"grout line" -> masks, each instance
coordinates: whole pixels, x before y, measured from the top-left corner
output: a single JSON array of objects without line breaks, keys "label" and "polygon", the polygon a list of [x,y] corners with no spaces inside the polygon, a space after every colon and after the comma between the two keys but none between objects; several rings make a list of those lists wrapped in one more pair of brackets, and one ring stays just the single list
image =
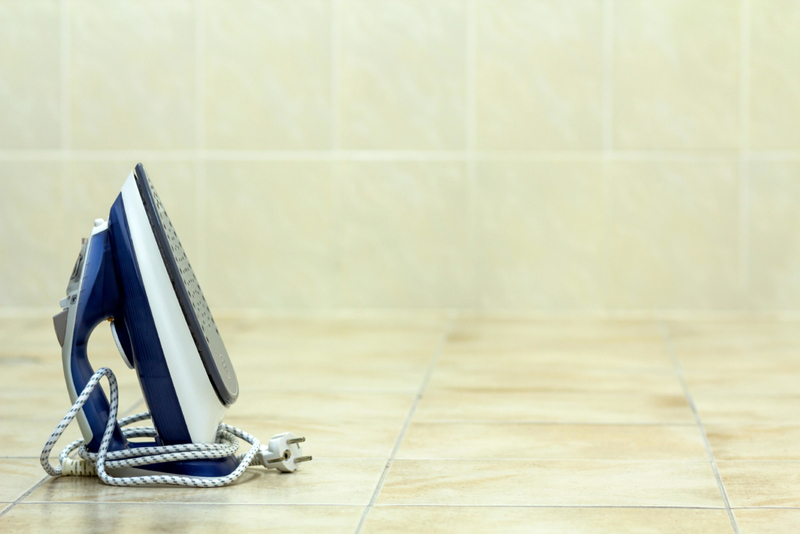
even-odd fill
[{"label": "grout line", "polygon": [[463,420],[455,419],[451,420],[425,419],[417,422],[421,424],[462,424],[501,425],[521,425],[544,426],[653,426],[676,427],[693,427],[696,423],[691,423],[667,422],[663,423],[655,422],[596,422],[574,421],[555,421],[529,420],[510,420],[506,421],[490,420]]},{"label": "grout line", "polygon": [[[415,462],[419,461],[454,462],[468,461],[473,462],[477,461],[486,462],[537,462],[541,463],[548,462],[568,462],[585,463],[589,462],[627,464],[707,464],[708,460],[670,459],[630,459],[596,458],[546,457],[508,457],[488,459],[484,457],[396,457],[393,462]],[[329,462],[351,461],[370,462],[377,462],[384,459],[379,457],[337,457],[319,456],[315,454],[314,461]],[[800,460],[796,461],[774,461],[764,460],[760,461],[742,460],[726,460],[721,463],[777,463],[800,464]],[[39,460],[40,456],[0,456],[0,458],[8,460]],[[58,455],[51,455],[50,459],[58,459]]]},{"label": "grout line", "polygon": [[331,191],[331,223],[328,228],[330,248],[330,271],[328,283],[328,305],[331,309],[340,306],[342,299],[341,255],[342,247],[343,212],[342,208],[343,198],[343,191],[340,166],[338,162],[341,158],[340,123],[340,91],[342,58],[341,53],[341,5],[339,0],[331,0],[331,42],[330,46],[331,60],[331,159],[329,167]]},{"label": "grout line", "polygon": [[750,215],[749,211],[750,199],[749,153],[750,143],[750,85],[751,81],[750,64],[750,43],[751,35],[750,12],[750,0],[741,0],[740,21],[740,83],[739,106],[739,126],[740,130],[739,165],[740,210],[739,219],[739,271],[741,295],[745,299],[745,306],[749,305],[750,251],[749,231]]},{"label": "grout line", "polygon": [[[329,319],[336,320],[372,318],[376,317],[405,319],[420,314],[430,317],[450,311],[457,311],[468,316],[492,319],[514,319],[543,322],[570,321],[593,321],[620,320],[640,323],[663,320],[680,322],[753,321],[773,321],[783,324],[792,324],[800,322],[800,310],[749,310],[733,309],[711,310],[668,309],[640,310],[623,308],[606,310],[550,310],[538,308],[528,309],[501,309],[497,308],[477,309],[466,307],[455,308],[365,307],[340,307],[333,310],[316,309],[242,308],[218,307],[215,316],[229,320],[241,317],[260,318],[287,318],[311,320]],[[52,316],[52,308],[39,306],[0,306],[0,319],[39,319]]]},{"label": "grout line", "polygon": [[205,130],[205,79],[206,75],[205,68],[206,44],[205,22],[206,18],[205,0],[195,0],[195,147],[197,152],[201,152],[206,147]]},{"label": "grout line", "polygon": [[206,73],[205,69],[206,47],[206,0],[195,0],[195,149],[192,159],[194,164],[195,180],[195,215],[197,262],[198,270],[202,275],[208,271],[207,256],[206,196],[207,192],[206,176],[205,149],[206,145],[205,86]]},{"label": "grout line", "polygon": [[481,288],[482,256],[479,252],[481,234],[479,221],[477,172],[476,163],[476,129],[477,117],[476,113],[477,99],[476,85],[477,69],[477,9],[476,0],[468,0],[466,7],[467,11],[466,22],[466,67],[465,71],[466,107],[465,135],[467,155],[466,165],[468,193],[467,206],[467,216],[469,247],[472,259],[472,281],[473,286],[472,299],[472,306],[479,307],[482,301]]},{"label": "grout line", "polygon": [[70,65],[71,43],[70,12],[68,0],[60,0],[60,44],[61,48],[60,55],[60,86],[61,120],[61,146],[62,150],[71,149],[71,70]]},{"label": "grout line", "polygon": [[613,0],[604,0],[602,7],[602,59],[603,69],[602,92],[602,144],[604,154],[609,153],[613,150],[613,44],[614,40],[613,9],[614,5]]},{"label": "grout line", "polygon": [[[706,506],[672,505],[604,505],[582,504],[569,505],[549,504],[462,504],[416,503],[412,504],[400,503],[398,504],[380,504],[375,506],[383,508],[468,508],[483,509],[502,508],[537,509],[617,509],[700,510],[724,510],[724,507]],[[208,502],[168,502],[161,501],[145,502],[123,501],[107,502],[85,501],[29,501],[22,504],[23,506],[34,505],[75,505],[98,506],[150,506],[154,505],[171,506],[201,506],[234,507],[326,507],[354,507],[363,505],[346,503],[230,503]],[[736,509],[800,509],[796,507],[736,507]]]},{"label": "grout line", "polygon": [[401,429],[389,458],[379,479],[369,503],[364,509],[362,516],[355,530],[355,534],[359,534],[363,528],[370,511],[376,502],[385,482],[393,462],[396,457],[406,433],[416,412],[417,408],[445,345],[452,331],[457,317],[457,312],[448,322],[443,331],[440,342],[430,362],[420,385],[419,389],[409,410],[408,415]]},{"label": "grout line", "polygon": [[52,478],[48,475],[46,475],[27,490],[8,506],[1,511],[0,512],[0,519],[9,512],[42,485],[46,481],[50,478]]},{"label": "grout line", "polygon": [[477,63],[477,11],[476,0],[468,0],[466,8],[466,65],[465,74],[466,78],[465,83],[466,94],[465,127],[465,135],[466,147],[468,154],[468,158],[474,154],[476,147],[476,106],[477,102],[476,91]]},{"label": "grout line", "polygon": [[465,161],[472,158],[478,161],[638,161],[731,162],[741,158],[748,160],[779,161],[800,161],[800,151],[748,151],[746,158],[733,151],[654,151],[554,150],[511,151],[474,150],[471,154],[469,150],[319,150],[225,150],[207,149],[167,150],[135,150],[8,149],[0,151],[0,161],[114,161],[135,158],[157,161],[192,161],[197,159],[208,161]]},{"label": "grout line", "polygon": [[600,277],[603,282],[601,293],[602,305],[604,309],[609,309],[611,300],[610,289],[611,267],[610,237],[613,208],[611,193],[611,180],[609,173],[608,162],[613,159],[613,45],[614,38],[613,23],[613,0],[604,0],[602,6],[602,68],[603,72],[602,89],[602,161],[600,171],[601,175],[603,222],[601,268]]},{"label": "grout line", "polygon": [[331,63],[331,128],[330,132],[331,140],[331,147],[334,152],[340,151],[340,103],[341,59],[341,6],[339,0],[331,0],[330,8],[331,10],[331,41],[330,45]]},{"label": "grout line", "polygon": [[675,372],[697,424],[702,439],[721,495],[734,533],[738,534],[740,533],[736,518],[732,510],[726,489],[716,462],[714,458],[712,449],[695,402],[686,381],[670,335],[668,326],[662,321],[660,321],[660,326],[662,334],[675,368]]},{"label": "grout line", "polygon": [[375,505],[379,507],[443,507],[466,508],[518,508],[555,509],[675,509],[698,510],[723,510],[723,507],[711,506],[666,505],[603,505],[581,504],[570,505],[546,504],[418,504],[387,504]]},{"label": "grout line", "polygon": [[750,140],[750,85],[751,81],[750,64],[751,30],[750,11],[750,0],[741,0],[740,21],[740,89],[739,111],[740,143],[740,151],[745,153],[749,150]]}]

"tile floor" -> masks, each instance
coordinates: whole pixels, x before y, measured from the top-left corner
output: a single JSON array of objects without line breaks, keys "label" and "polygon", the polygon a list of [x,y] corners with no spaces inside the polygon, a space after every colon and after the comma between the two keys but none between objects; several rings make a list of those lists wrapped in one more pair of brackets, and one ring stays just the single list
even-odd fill
[{"label": "tile floor", "polygon": [[[231,487],[216,489],[108,487],[91,478],[46,478],[37,459],[41,446],[69,406],[61,374],[60,353],[48,319],[1,319],[0,329],[0,532],[148,532],[288,529],[294,532],[515,532],[780,533],[800,531],[800,322],[757,319],[690,321],[609,320],[426,313],[301,318],[241,316],[220,317],[221,328],[239,376],[242,393],[225,420],[265,439],[287,429],[306,436],[314,461],[290,476],[254,467]],[[139,412],[137,379],[121,363],[107,332],[97,331],[90,351],[95,368],[107,364],[119,373],[123,409]],[[79,434],[73,427],[63,443]]]}]

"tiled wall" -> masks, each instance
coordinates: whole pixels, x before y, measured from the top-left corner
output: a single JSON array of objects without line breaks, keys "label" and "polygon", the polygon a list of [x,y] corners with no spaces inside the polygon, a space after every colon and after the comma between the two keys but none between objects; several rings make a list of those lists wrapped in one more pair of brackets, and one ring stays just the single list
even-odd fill
[{"label": "tiled wall", "polygon": [[57,306],[80,243],[95,217],[105,216],[124,178],[137,161],[143,161],[158,186],[213,307],[287,310],[442,307],[556,310],[800,310],[800,0],[357,0],[171,1],[1,0],[0,5],[0,308]]}]

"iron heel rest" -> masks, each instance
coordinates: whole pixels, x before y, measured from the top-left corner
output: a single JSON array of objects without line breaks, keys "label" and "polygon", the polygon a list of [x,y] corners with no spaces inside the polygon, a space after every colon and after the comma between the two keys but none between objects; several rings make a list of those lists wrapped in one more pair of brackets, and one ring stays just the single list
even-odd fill
[{"label": "iron heel rest", "polygon": [[[69,281],[66,299],[61,300],[63,311],[54,317],[57,336],[62,346],[62,361],[68,390],[73,406],[45,445],[40,461],[49,474],[97,474],[103,482],[115,485],[167,484],[209,487],[226,485],[240,476],[249,465],[261,465],[290,473],[311,456],[304,456],[300,444],[305,440],[287,432],[276,436],[264,447],[255,437],[221,422],[226,410],[238,397],[238,381],[218,330],[183,248],[160,200],[140,163],[128,178],[113,205],[107,222],[97,219],[89,241],[85,240]],[[117,421],[119,399],[115,375],[106,367],[95,372],[88,359],[87,344],[95,327],[106,320],[111,321],[112,332],[126,366],[135,369],[149,411]],[[65,428],[76,416],[84,438],[67,446],[61,454],[61,467],[50,466],[49,454]],[[123,429],[126,425],[150,418],[154,427]],[[108,377],[111,400],[97,386],[102,377]],[[252,444],[248,452],[237,456],[238,438]],[[133,438],[152,438],[151,442],[129,441]],[[79,459],[69,457],[77,448]]]}]

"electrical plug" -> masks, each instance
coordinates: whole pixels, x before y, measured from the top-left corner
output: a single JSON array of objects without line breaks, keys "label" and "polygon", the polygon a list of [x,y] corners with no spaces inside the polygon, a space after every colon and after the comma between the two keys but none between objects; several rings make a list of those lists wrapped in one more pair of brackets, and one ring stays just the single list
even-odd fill
[{"label": "electrical plug", "polygon": [[262,445],[259,450],[256,456],[257,463],[269,469],[276,469],[284,473],[293,472],[299,468],[298,464],[312,460],[312,456],[303,456],[302,448],[299,444],[305,441],[305,437],[296,437],[291,431],[273,436],[270,440],[268,445]]}]

